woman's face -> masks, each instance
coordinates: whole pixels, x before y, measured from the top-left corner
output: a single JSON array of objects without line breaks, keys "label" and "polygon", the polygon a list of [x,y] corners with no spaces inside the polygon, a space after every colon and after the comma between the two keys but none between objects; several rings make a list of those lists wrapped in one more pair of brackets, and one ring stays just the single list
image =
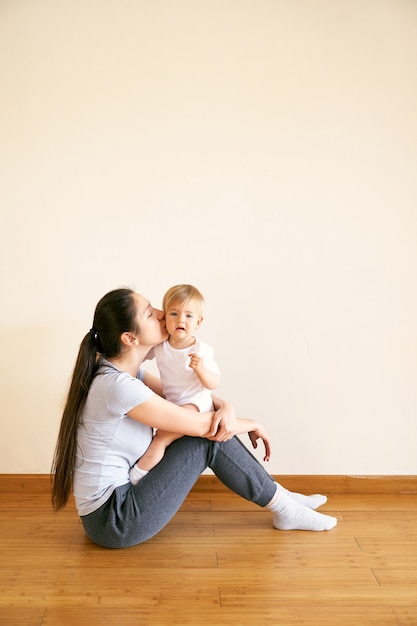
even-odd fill
[{"label": "woman's face", "polygon": [[134,295],[137,308],[137,323],[139,330],[138,338],[141,345],[152,347],[167,339],[168,335],[165,325],[165,320],[163,311],[154,308],[146,298],[140,294],[136,293]]}]

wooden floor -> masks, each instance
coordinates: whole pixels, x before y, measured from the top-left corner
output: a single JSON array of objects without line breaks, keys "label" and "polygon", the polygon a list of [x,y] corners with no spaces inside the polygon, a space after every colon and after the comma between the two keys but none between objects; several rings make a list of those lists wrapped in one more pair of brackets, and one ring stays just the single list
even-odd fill
[{"label": "wooden floor", "polygon": [[142,545],[124,550],[111,551],[94,545],[85,537],[73,506],[58,514],[52,513],[45,483],[33,477],[32,483],[23,485],[13,494],[7,489],[0,493],[1,522],[0,577],[0,624],[6,626],[119,626],[200,625],[233,626],[245,624],[290,626],[298,624],[322,626],[417,625],[417,494],[328,493],[329,500],[322,510],[337,516],[339,525],[329,533],[283,532],[272,529],[270,514],[220,489],[193,491],[175,518],[157,537]]}]

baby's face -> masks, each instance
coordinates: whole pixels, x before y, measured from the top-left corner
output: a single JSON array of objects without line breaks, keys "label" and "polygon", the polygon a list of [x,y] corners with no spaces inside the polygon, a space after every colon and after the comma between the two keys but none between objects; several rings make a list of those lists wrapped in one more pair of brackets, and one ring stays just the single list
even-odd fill
[{"label": "baby's face", "polygon": [[174,337],[177,339],[183,339],[188,336],[193,336],[195,331],[200,325],[202,320],[200,308],[197,302],[191,300],[185,303],[172,303],[165,313],[165,318],[166,328],[170,336]]}]

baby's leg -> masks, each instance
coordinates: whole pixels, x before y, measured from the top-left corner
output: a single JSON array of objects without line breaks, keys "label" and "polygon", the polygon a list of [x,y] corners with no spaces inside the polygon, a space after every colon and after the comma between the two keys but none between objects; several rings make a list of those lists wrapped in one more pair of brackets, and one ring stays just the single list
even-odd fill
[{"label": "baby's leg", "polygon": [[[142,478],[161,461],[165,453],[165,449],[169,444],[183,436],[177,433],[172,433],[167,431],[157,430],[147,450],[143,455],[130,470],[129,477],[132,484],[137,484],[141,478]],[[194,404],[185,404],[181,407],[191,410],[195,412],[199,412],[199,408]]]},{"label": "baby's leg", "polygon": [[158,464],[163,457],[167,446],[175,440],[181,437],[182,435],[158,429],[155,434],[149,447],[142,457],[137,461],[137,465],[142,469],[148,471]]},{"label": "baby's leg", "polygon": [[166,447],[171,443],[182,436],[181,434],[168,432],[168,431],[157,430],[148,448],[144,454],[130,470],[129,475],[131,483],[135,484],[161,461],[165,453]]}]

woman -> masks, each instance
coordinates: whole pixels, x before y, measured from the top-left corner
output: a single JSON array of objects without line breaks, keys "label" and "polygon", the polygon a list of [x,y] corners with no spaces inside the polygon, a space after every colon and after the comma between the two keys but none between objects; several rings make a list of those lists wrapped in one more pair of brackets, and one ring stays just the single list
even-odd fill
[{"label": "woman", "polygon": [[[274,527],[279,529],[328,530],[338,522],[335,518],[318,513],[314,509],[324,503],[326,497],[292,494],[276,483],[235,435],[248,433],[255,448],[259,438],[264,442],[267,460],[270,454],[269,436],[257,421],[235,418],[233,406],[226,402],[215,399],[215,411],[196,414],[162,399],[160,380],[139,368],[151,348],[167,338],[163,313],[153,308],[146,298],[125,287],[106,294],[97,305],[92,327],[81,343],[62,419],[53,462],[52,502],[56,510],[65,506],[72,490],[86,534],[94,543],[111,548],[121,548],[138,544],[152,537],[164,527],[179,508],[202,472],[209,466],[222,482],[237,494],[272,511]],[[129,470],[148,447],[152,439],[153,427],[185,435],[169,445],[162,460],[134,486],[129,480]]]}]

